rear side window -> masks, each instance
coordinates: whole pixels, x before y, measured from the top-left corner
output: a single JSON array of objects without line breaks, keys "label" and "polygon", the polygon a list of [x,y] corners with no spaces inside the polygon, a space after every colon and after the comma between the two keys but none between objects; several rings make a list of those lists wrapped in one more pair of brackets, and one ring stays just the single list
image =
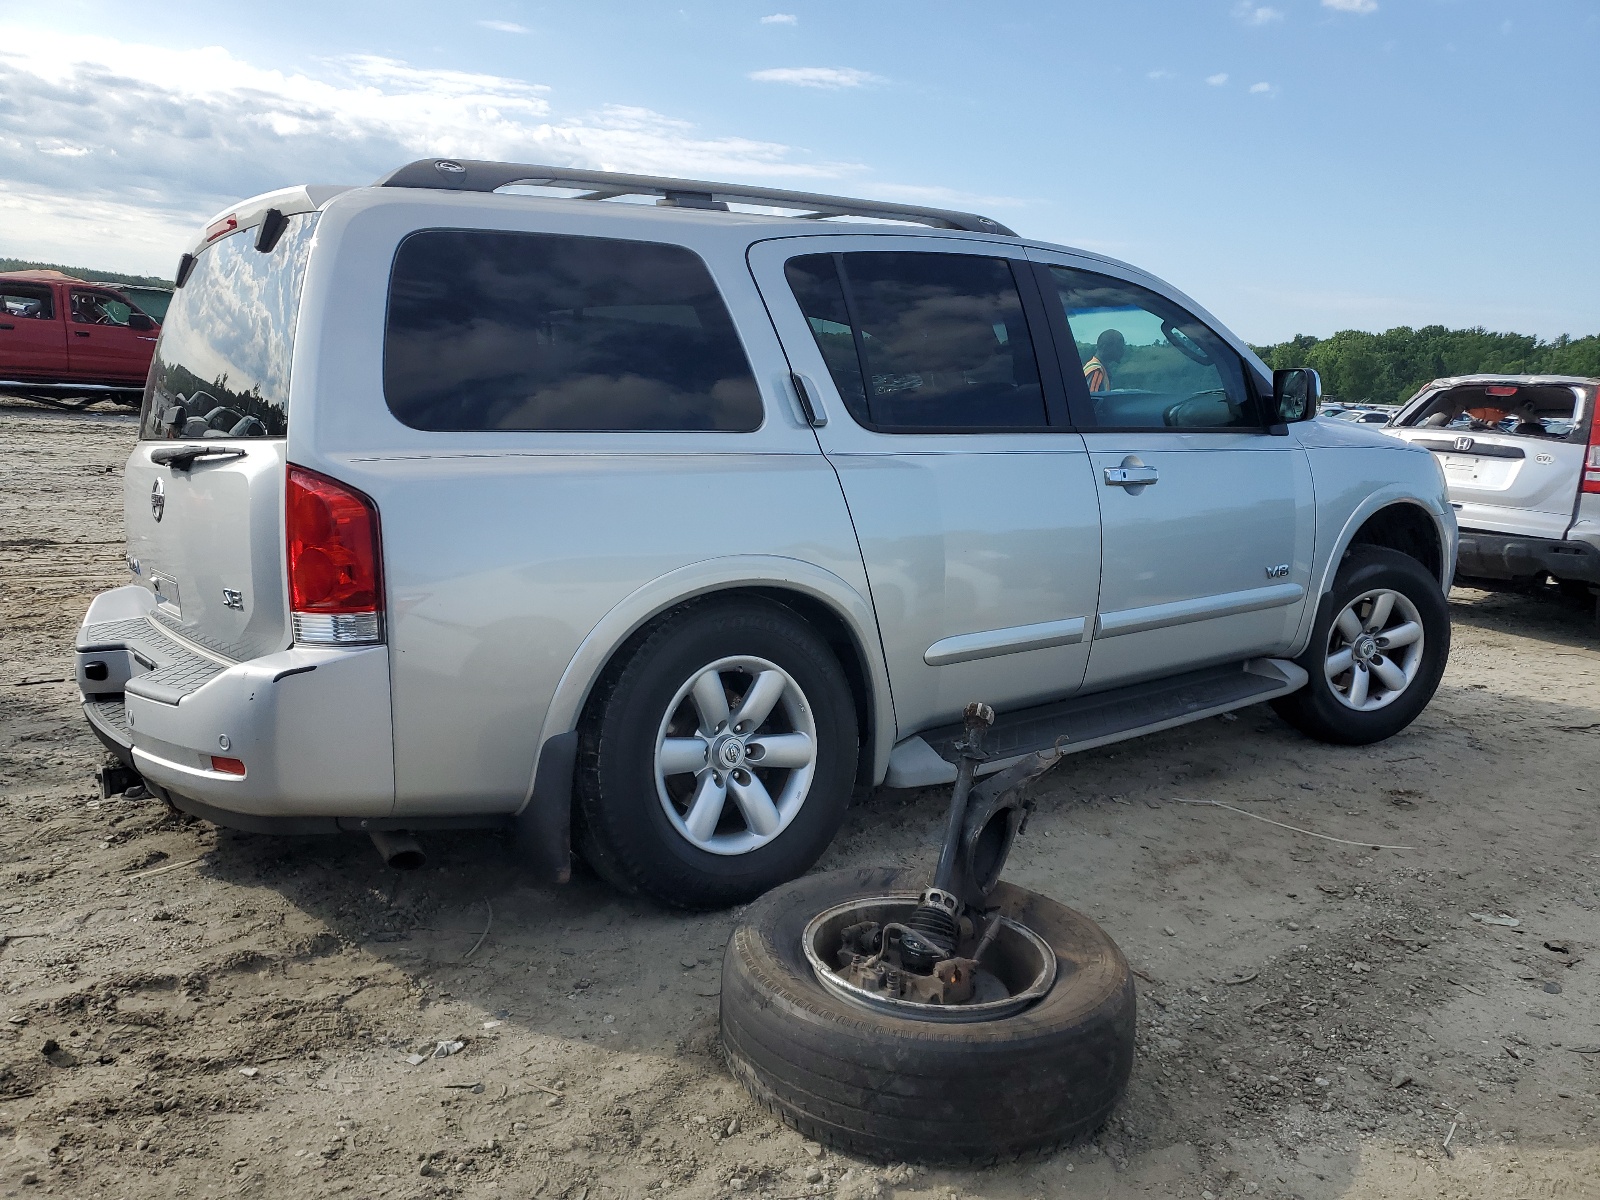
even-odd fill
[{"label": "rear side window", "polygon": [[317,213],[289,216],[288,227],[270,252],[256,251],[254,229],[231,235],[202,250],[184,286],[176,292],[161,330],[145,392],[141,420],[142,439],[249,437],[280,437],[286,435],[289,376],[300,295]]},{"label": "rear side window", "polygon": [[53,290],[48,287],[0,281],[0,316],[10,318],[52,320],[54,316]]},{"label": "rear side window", "polygon": [[763,420],[758,387],[724,301],[700,257],[683,247],[612,239],[495,231],[439,230],[414,233],[401,244],[392,271],[384,355],[384,390],[389,408],[406,426],[431,431],[753,431]]},{"label": "rear side window", "polygon": [[1045,428],[1047,417],[1035,352],[1011,266],[1006,259],[971,255],[890,251],[801,256],[788,262],[785,272],[843,400],[858,423],[887,432],[953,432]]}]

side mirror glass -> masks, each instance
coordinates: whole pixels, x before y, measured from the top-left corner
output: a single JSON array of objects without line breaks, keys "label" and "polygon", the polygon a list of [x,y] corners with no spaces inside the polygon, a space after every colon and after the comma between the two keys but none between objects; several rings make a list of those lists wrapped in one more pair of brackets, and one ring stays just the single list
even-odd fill
[{"label": "side mirror glass", "polygon": [[1272,423],[1285,425],[1311,419],[1317,414],[1322,398],[1320,376],[1316,370],[1308,368],[1276,369],[1273,379],[1273,406]]},{"label": "side mirror glass", "polygon": [[147,332],[157,327],[154,320],[145,314],[138,312],[130,312],[127,322],[128,327],[136,331]]}]

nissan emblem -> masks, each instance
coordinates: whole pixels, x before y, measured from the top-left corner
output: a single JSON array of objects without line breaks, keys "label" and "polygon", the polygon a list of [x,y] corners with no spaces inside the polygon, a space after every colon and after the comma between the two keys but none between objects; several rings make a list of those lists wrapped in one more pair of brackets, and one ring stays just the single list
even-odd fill
[{"label": "nissan emblem", "polygon": [[165,501],[163,481],[158,478],[154,482],[150,496],[150,501],[152,513],[156,522],[160,522],[164,514]]}]

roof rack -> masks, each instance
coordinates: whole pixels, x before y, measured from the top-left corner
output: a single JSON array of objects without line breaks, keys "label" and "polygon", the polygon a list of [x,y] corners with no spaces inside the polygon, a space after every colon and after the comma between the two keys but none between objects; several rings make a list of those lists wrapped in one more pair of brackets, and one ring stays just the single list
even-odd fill
[{"label": "roof rack", "polygon": [[822,220],[836,215],[907,221],[942,228],[1016,237],[1015,232],[990,218],[967,212],[762,187],[551,166],[459,159],[423,159],[408,164],[379,179],[374,186],[419,188],[453,191],[490,192],[513,184],[581,189],[580,200],[602,200],[625,196],[656,196],[658,205],[724,211],[731,202],[797,209],[802,219]]}]

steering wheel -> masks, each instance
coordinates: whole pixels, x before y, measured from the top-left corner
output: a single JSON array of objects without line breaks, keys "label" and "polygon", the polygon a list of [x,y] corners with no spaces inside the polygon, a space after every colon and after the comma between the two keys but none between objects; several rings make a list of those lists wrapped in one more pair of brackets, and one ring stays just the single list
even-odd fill
[{"label": "steering wheel", "polygon": [[1207,366],[1214,365],[1212,358],[1205,350],[1170,320],[1164,320],[1160,326],[1162,334],[1170,344],[1186,357],[1200,365]]},{"label": "steering wheel", "polygon": [[[1238,423],[1241,414],[1240,405],[1229,396],[1225,388],[1220,387],[1195,392],[1166,408],[1162,416],[1164,426],[1172,428],[1216,428],[1220,426],[1228,426]],[[1208,398],[1220,396],[1228,412],[1228,421],[1221,423],[1209,421],[1199,424],[1182,420],[1185,407],[1206,402]],[[1214,405],[1206,405],[1213,410]]]}]

